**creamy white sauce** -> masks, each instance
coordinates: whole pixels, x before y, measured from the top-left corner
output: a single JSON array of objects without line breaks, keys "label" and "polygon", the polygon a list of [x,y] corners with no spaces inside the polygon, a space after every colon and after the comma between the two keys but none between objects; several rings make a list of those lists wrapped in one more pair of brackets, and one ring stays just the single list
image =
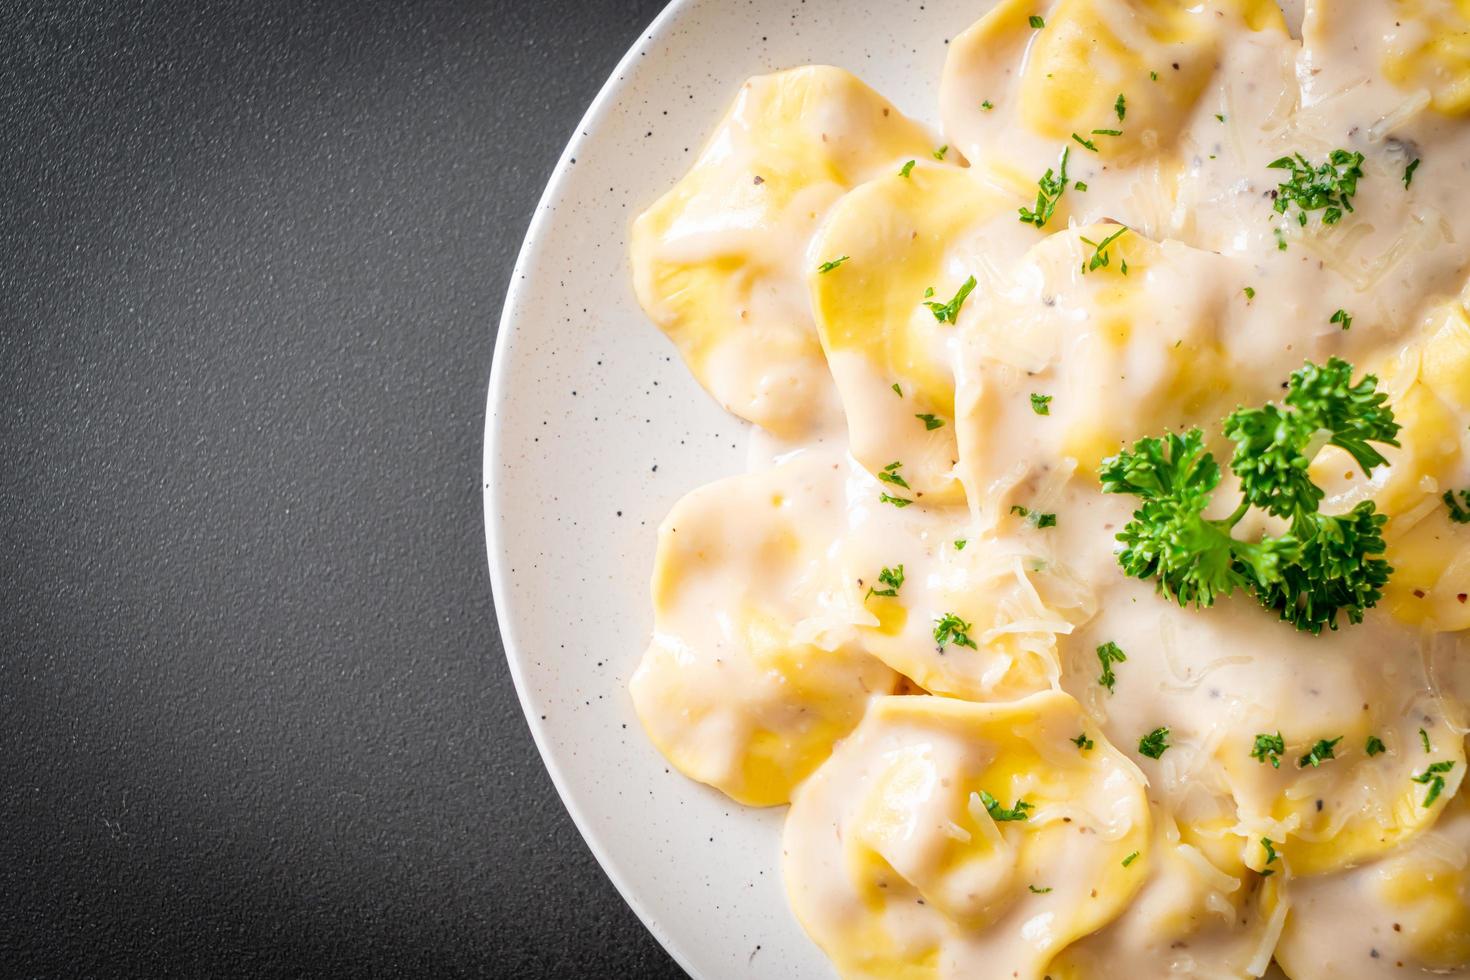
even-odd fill
[{"label": "creamy white sauce", "polygon": [[[1470,807],[1460,795],[1469,720],[1470,530],[1450,522],[1440,493],[1470,485],[1470,207],[1470,10],[1449,0],[1308,0],[1299,33],[1262,3],[1069,0],[1032,6],[1008,0],[951,44],[941,92],[944,159],[930,152],[939,141],[839,69],[804,69],[751,81],[687,179],[639,221],[633,251],[640,298],[716,398],[758,424],[748,473],[692,492],[664,522],[654,580],[655,634],[632,686],[648,734],[680,770],[752,805],[792,803],[783,864],[795,913],[845,977],[1249,977],[1280,969],[1294,979],[1470,974]],[[1291,371],[1336,355],[1378,375],[1405,429],[1387,464],[1366,475],[1340,450],[1323,450],[1312,469],[1334,514],[1370,498],[1386,514],[1395,578],[1363,622],[1313,637],[1238,594],[1202,610],[1178,605],[1118,568],[1116,538],[1137,500],[1100,492],[1097,463],[1134,439],[1199,426],[1220,461],[1230,459],[1219,421],[1234,408],[1278,399]],[[1281,157],[1299,153],[1314,167],[1336,150],[1364,154],[1357,192],[1339,222],[1273,210]],[[1066,149],[1068,182],[1044,228],[1017,219]],[[1106,686],[1098,650],[1110,643],[1127,653]],[[1236,536],[1279,532],[1278,521],[1249,517]],[[1228,472],[1214,507],[1223,517],[1237,498]],[[1252,749],[1278,732],[1284,747],[1274,762]],[[1141,739],[1167,728],[1167,750],[1152,758]],[[955,316],[943,309],[974,277]],[[1098,267],[1098,243],[1122,230]],[[1332,757],[1302,762],[1324,740]]]}]

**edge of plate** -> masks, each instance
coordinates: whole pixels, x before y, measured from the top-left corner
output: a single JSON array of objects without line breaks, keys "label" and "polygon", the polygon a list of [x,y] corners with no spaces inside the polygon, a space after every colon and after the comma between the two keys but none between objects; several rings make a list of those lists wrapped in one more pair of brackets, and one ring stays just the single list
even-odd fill
[{"label": "edge of plate", "polygon": [[513,342],[514,318],[526,280],[523,274],[540,241],[552,210],[548,205],[558,197],[570,171],[569,159],[575,155],[595,121],[608,110],[640,52],[691,0],[670,0],[620,59],[577,124],[558,159],[538,201],[516,259],[502,308],[492,359],[487,396],[484,447],[482,463],[484,524],[493,603],[496,611],[496,621],[521,709],[539,754],[562,803],[599,866],[637,917],[686,974],[697,976],[687,956],[649,909],[638,900],[589,828],[589,821],[573,801],[564,776],[547,747],[547,736],[530,704],[527,684],[520,664],[518,636],[512,620],[499,614],[506,606],[506,572],[501,548],[499,520],[501,494],[495,463],[499,456],[499,413],[505,386],[505,356]]}]

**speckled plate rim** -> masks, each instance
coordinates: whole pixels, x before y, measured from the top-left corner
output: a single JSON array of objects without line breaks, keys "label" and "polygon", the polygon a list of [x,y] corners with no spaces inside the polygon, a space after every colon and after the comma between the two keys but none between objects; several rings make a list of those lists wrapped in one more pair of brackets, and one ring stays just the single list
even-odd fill
[{"label": "speckled plate rim", "polygon": [[534,280],[527,275],[554,211],[548,206],[559,197],[571,171],[569,163],[584,144],[594,138],[597,121],[612,108],[630,70],[650,40],[692,0],[671,0],[623,55],[576,126],[572,137],[564,148],[541,195],[516,260],[502,310],[493,351],[487,399],[483,465],[484,485],[484,518],[492,593],[498,628],[522,711],[542,760],[562,802],[599,865],[637,917],[685,972],[697,976],[689,956],[641,899],[607,851],[575,797],[534,708],[519,651],[521,647],[514,617],[501,613],[510,607],[506,583],[509,577],[506,554],[502,547],[497,515],[503,514],[503,491],[494,462],[500,458],[500,408],[505,402],[507,353],[515,331],[515,317]]},{"label": "speckled plate rim", "polygon": [[626,686],[653,624],[648,589],[659,524],[678,500],[698,486],[745,469],[750,429],[702,392],[671,345],[637,307],[626,252],[630,221],[684,173],[745,78],[812,62],[840,65],[854,72],[910,115],[933,124],[946,43],[987,10],[993,0],[929,0],[898,8],[888,0],[675,0],[639,35],[578,125],[541,198],[512,274],[491,369],[483,477],[486,534],[494,600],[510,671],[535,742],[565,806],[608,877],[652,934],[691,976],[707,980],[780,976],[785,980],[826,980],[834,968],[793,917],[779,867],[784,808],[751,810],[675,772],[644,737]]}]

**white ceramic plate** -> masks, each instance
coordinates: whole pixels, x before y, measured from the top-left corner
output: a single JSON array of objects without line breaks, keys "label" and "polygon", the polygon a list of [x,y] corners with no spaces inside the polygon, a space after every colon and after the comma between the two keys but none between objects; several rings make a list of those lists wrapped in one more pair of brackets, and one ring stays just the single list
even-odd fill
[{"label": "white ceramic plate", "polygon": [[697,978],[831,977],[832,970],[789,913],[779,869],[779,832],[784,809],[748,810],[672,771],[640,731],[626,687],[651,630],[650,578],[657,525],[682,494],[743,468],[748,438],[745,424],[724,413],[692,379],[671,345],[642,314],[631,291],[626,237],[632,219],[681,176],[747,76],[808,63],[827,63],[849,68],[914,117],[934,123],[945,43],[988,9],[991,0],[675,0],[645,32],[598,95],[563,154],[536,212],[510,284],[491,374],[485,457],[485,517],[496,608],[513,676],[538,746],[562,798],[599,861],[636,913],[684,968]]}]

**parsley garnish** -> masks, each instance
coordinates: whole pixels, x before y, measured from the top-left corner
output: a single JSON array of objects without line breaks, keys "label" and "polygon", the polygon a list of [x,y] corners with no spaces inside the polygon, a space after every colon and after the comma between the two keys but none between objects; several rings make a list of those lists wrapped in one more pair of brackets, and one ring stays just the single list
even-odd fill
[{"label": "parsley garnish", "polygon": [[[970,276],[959,288],[956,294],[948,303],[942,304],[935,301],[925,301],[923,305],[929,308],[939,323],[955,323],[962,304],[978,283],[974,276]],[[932,295],[932,286],[931,291],[925,295]]]},{"label": "parsley garnish", "polygon": [[1428,791],[1422,805],[1426,808],[1432,805],[1443,792],[1445,785],[1443,774],[1453,770],[1454,761],[1442,761],[1431,764],[1423,773],[1410,778],[1415,782],[1428,785]]},{"label": "parsley garnish", "polygon": [[1098,135],[1113,136],[1115,137],[1123,135],[1122,130],[1110,129],[1095,129],[1091,131],[1090,135]]},{"label": "parsley garnish", "polygon": [[925,425],[926,431],[931,431],[944,425],[944,421],[929,413],[921,413],[914,416],[923,421]]},{"label": "parsley garnish", "polygon": [[1074,182],[1074,187],[1080,192],[1085,192],[1088,190],[1088,186],[1085,182],[1081,181]]},{"label": "parsley garnish", "polygon": [[1028,523],[1037,528],[1047,528],[1056,526],[1056,513],[1047,513],[1031,510],[1021,505],[1013,505],[1010,509],[1011,513],[1026,519]]},{"label": "parsley garnish", "polygon": [[1353,317],[1345,311],[1345,309],[1340,308],[1331,315],[1329,322],[1336,324],[1341,324],[1341,329],[1345,331],[1351,328]]},{"label": "parsley garnish", "polygon": [[1407,190],[1410,186],[1415,172],[1420,165],[1421,160],[1418,157],[1407,165],[1402,178],[1404,185]]},{"label": "parsley garnish", "polygon": [[1277,249],[1283,251],[1287,250],[1288,247],[1283,230],[1278,227],[1273,230],[1277,243]]},{"label": "parsley garnish", "polygon": [[837,268],[849,260],[849,256],[843,255],[835,259],[825,262],[818,267],[818,273],[824,274]]},{"label": "parsley garnish", "polygon": [[[1088,261],[1081,267],[1084,274],[1108,266],[1110,261],[1108,248],[1111,244],[1129,230],[1128,226],[1123,226],[1100,242],[1094,242],[1084,237],[1079,238],[1082,242],[1093,247],[1094,253]],[[1123,262],[1122,270],[1126,275],[1126,262]]]},{"label": "parsley garnish", "polygon": [[968,647],[972,649],[978,649],[977,645],[967,634],[973,626],[952,613],[947,613],[936,623],[933,634],[941,649],[947,641],[957,646]]},{"label": "parsley garnish", "polygon": [[1456,499],[1456,491],[1448,490],[1441,496],[1449,511],[1449,519],[1453,522],[1459,524],[1465,524],[1470,523],[1470,503],[1470,490],[1458,490],[1459,498],[1464,502],[1464,507]]},{"label": "parsley garnish", "polygon": [[1432,751],[1431,744],[1427,731],[1423,728],[1419,728],[1418,731],[1424,751],[1427,754]]},{"label": "parsley garnish", "polygon": [[1052,887],[1038,888],[1033,884],[1028,886],[1030,891],[1036,894],[1044,894],[1049,893],[1054,890]]},{"label": "parsley garnish", "polygon": [[1290,177],[1278,185],[1277,194],[1273,207],[1276,213],[1285,215],[1293,203],[1298,207],[1298,223],[1306,226],[1308,212],[1321,210],[1323,224],[1334,224],[1342,219],[1344,212],[1353,212],[1351,199],[1356,193],[1358,180],[1364,176],[1361,166],[1364,160],[1364,154],[1338,149],[1331,152],[1327,162],[1314,168],[1306,158],[1299,153],[1277,159],[1269,164],[1269,168],[1289,170]]},{"label": "parsley garnish", "polygon": [[881,481],[907,489],[911,489],[902,475],[898,471],[902,465],[898,460],[887,465],[876,476]]},{"label": "parsley garnish", "polygon": [[1028,819],[1026,811],[1033,809],[1033,805],[1022,800],[1018,800],[1012,808],[1008,809],[1002,807],[997,799],[982,789],[979,794],[982,803],[993,820],[997,822],[1024,821]]},{"label": "parsley garnish", "polygon": [[1038,181],[1038,193],[1034,210],[1023,206],[1019,210],[1020,220],[1024,223],[1032,224],[1039,229],[1045,226],[1052,216],[1068,182],[1066,171],[1070,148],[1064,147],[1055,173],[1050,167]]},{"label": "parsley garnish", "polygon": [[1113,693],[1116,677],[1112,669],[1112,664],[1126,662],[1128,658],[1123,650],[1114,641],[1108,641],[1096,648],[1096,654],[1102,666],[1102,671],[1097,682]]},{"label": "parsley garnish", "polygon": [[1044,19],[1038,15],[1031,15],[1028,20],[1030,27],[1034,29],[1041,29],[1045,27]]},{"label": "parsley garnish", "polygon": [[1160,727],[1140,738],[1138,750],[1144,756],[1158,760],[1169,747],[1168,738],[1170,731],[1168,727]]},{"label": "parsley garnish", "polygon": [[891,385],[891,388],[895,393],[898,397],[902,398],[903,394],[899,383],[895,383]]},{"label": "parsley garnish", "polygon": [[1318,767],[1321,763],[1335,758],[1334,748],[1342,739],[1342,735],[1330,740],[1326,739],[1320,739],[1314,744],[1309,752],[1301,757],[1298,762],[1298,767],[1303,769],[1307,766]]},{"label": "parsley garnish", "polygon": [[1157,72],[1152,69],[1149,73],[1151,80],[1156,82],[1159,77]]},{"label": "parsley garnish", "polygon": [[1140,855],[1139,851],[1132,852],[1122,860],[1121,865],[1126,868],[1130,866]]},{"label": "parsley garnish", "polygon": [[1219,122],[1224,123],[1226,117],[1222,114],[1216,113],[1215,117]]},{"label": "parsley garnish", "polygon": [[967,539],[956,539],[954,542],[954,546],[956,550],[963,550],[967,543]]},{"label": "parsley garnish", "polygon": [[1249,300],[1253,299],[1256,293],[1255,289],[1250,286],[1246,286],[1243,291],[1247,299]]},{"label": "parsley garnish", "polygon": [[1029,395],[1032,408],[1035,414],[1043,416],[1048,416],[1051,412],[1049,406],[1054,396],[1035,393]]},{"label": "parsley garnish", "polygon": [[938,148],[931,153],[936,160],[943,160],[949,148],[947,144]]},{"label": "parsley garnish", "polygon": [[1126,101],[1123,93],[1119,93],[1114,104],[1114,109],[1118,119],[1120,122],[1124,120],[1126,113]]},{"label": "parsley garnish", "polygon": [[1084,138],[1074,131],[1070,137],[1085,148],[1093,152],[1099,152],[1098,148],[1094,142]]},{"label": "parsley garnish", "polygon": [[991,111],[994,107],[993,103],[988,99],[981,102],[981,109],[985,111]]},{"label": "parsley garnish", "polygon": [[[1265,864],[1269,865],[1277,860],[1279,856],[1275,850],[1273,842],[1268,838],[1262,838],[1261,842],[1266,854],[1266,859]],[[1261,872],[1263,877],[1268,877],[1274,873],[1274,869],[1267,868]]]},{"label": "parsley garnish", "polygon": [[1375,735],[1369,735],[1366,740],[1365,751],[1367,756],[1371,757],[1386,751],[1385,743],[1381,739]]},{"label": "parsley garnish", "polygon": [[884,567],[879,576],[879,583],[887,587],[882,589],[870,587],[864,599],[875,596],[888,597],[896,597],[905,580],[904,566],[900,564],[893,568]]},{"label": "parsley garnish", "polygon": [[899,173],[900,176],[906,178],[910,177],[911,172],[917,161],[911,159],[904,164]]},{"label": "parsley garnish", "polygon": [[1286,751],[1283,737],[1279,731],[1273,735],[1262,733],[1255,736],[1253,749],[1250,754],[1252,758],[1263,764],[1269,761],[1273,768],[1279,768],[1281,755]]},{"label": "parsley garnish", "polygon": [[1087,751],[1093,748],[1095,743],[1083,732],[1075,738],[1070,740],[1082,751]]},{"label": "parsley garnish", "polygon": [[[1136,441],[1132,449],[1103,461],[1100,471],[1103,492],[1133,494],[1144,501],[1117,538],[1124,545],[1117,558],[1127,576],[1158,579],[1158,591],[1184,605],[1207,606],[1241,588],[1301,630],[1319,634],[1325,626],[1336,630],[1338,613],[1345,612],[1350,623],[1360,623],[1366,609],[1376,604],[1392,569],[1380,556],[1385,549],[1381,531],[1386,519],[1366,500],[1345,514],[1329,516],[1316,511],[1325,494],[1306,475],[1311,453],[1324,440],[1347,451],[1366,472],[1387,460],[1369,442],[1396,445],[1398,426],[1372,374],[1351,385],[1352,365],[1333,357],[1324,367],[1309,363],[1290,377],[1284,408],[1271,404],[1259,409],[1238,409],[1225,420],[1224,433],[1237,444],[1230,466],[1240,480],[1243,499],[1230,516],[1213,521],[1203,516],[1222,475],[1199,430]],[[1235,539],[1230,533],[1253,506],[1292,522],[1288,533],[1252,541]]]},{"label": "parsley garnish", "polygon": [[[904,478],[898,471],[902,465],[898,460],[884,467],[877,475],[878,480],[906,489],[911,489]],[[912,504],[912,500],[890,495],[883,491],[880,495],[880,502],[890,503],[897,507],[902,508]]]}]

